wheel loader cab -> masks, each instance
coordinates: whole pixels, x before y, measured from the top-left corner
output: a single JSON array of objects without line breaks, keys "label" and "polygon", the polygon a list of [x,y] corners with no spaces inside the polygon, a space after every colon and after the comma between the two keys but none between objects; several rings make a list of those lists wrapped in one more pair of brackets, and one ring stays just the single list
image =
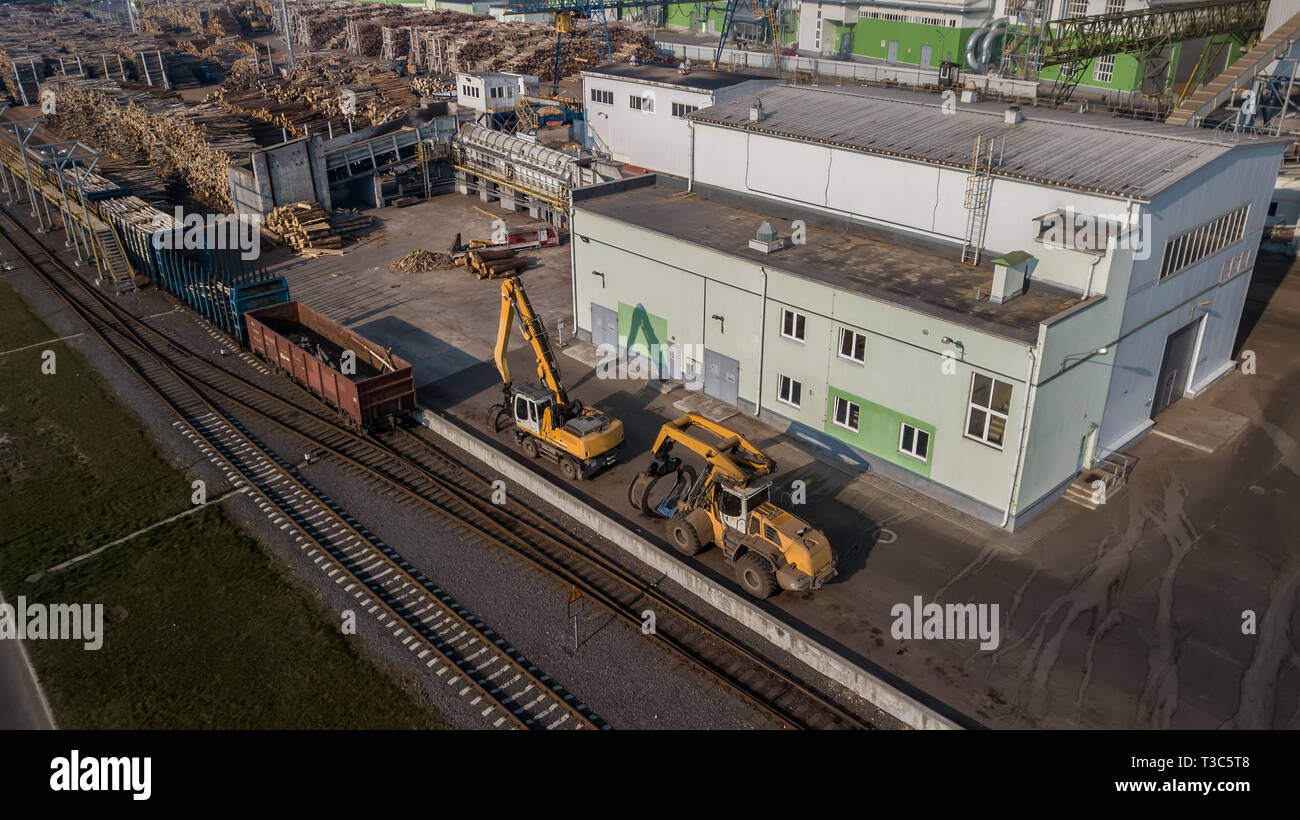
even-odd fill
[{"label": "wheel loader cab", "polygon": [[745,488],[731,488],[716,484],[715,499],[718,519],[726,526],[744,535],[750,531],[749,520],[751,512],[769,500],[771,483],[767,482],[755,487]]}]

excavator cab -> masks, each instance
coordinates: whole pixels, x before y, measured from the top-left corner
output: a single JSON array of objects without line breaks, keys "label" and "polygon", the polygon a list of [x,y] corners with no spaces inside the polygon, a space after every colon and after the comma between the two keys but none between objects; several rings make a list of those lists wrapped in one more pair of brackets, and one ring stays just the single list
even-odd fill
[{"label": "excavator cab", "polygon": [[514,394],[513,403],[514,420],[518,426],[535,435],[540,435],[547,410],[551,407],[552,399],[550,392],[540,388],[531,388],[527,386],[518,386]]}]

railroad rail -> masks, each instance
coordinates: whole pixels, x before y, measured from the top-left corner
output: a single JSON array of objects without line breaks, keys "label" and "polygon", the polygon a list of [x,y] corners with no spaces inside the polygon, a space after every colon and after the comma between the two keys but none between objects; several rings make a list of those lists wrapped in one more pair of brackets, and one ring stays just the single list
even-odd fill
[{"label": "railroad rail", "polygon": [[[502,506],[491,502],[492,477],[475,472],[430,437],[403,430],[378,438],[358,433],[341,423],[336,413],[289,379],[275,383],[295,396],[295,400],[260,386],[232,371],[234,356],[219,364],[195,358],[182,342],[147,324],[143,329],[161,342],[195,386],[303,440],[318,457],[329,456],[368,481],[434,509],[468,533],[509,550],[552,577],[582,590],[587,599],[640,630],[646,608],[655,612],[655,630],[648,636],[780,725],[792,728],[872,728],[868,721],[706,622],[703,618],[569,532],[564,525],[514,500]],[[83,283],[113,315],[129,313]],[[82,281],[65,268],[63,273]]]},{"label": "railroad rail", "polygon": [[[476,692],[475,706],[485,702],[480,714],[496,728],[505,724],[528,729],[609,728],[608,724],[435,585],[384,542],[352,518],[247,429],[222,405],[226,396],[215,385],[226,371],[194,356],[87,284],[4,209],[0,211],[17,232],[0,228],[5,242],[88,327],[117,359],[139,376],[144,385],[208,446],[212,458],[235,485],[247,485],[297,530],[310,559],[331,564],[330,577],[343,572],[352,582],[345,590],[361,601],[383,611],[385,625],[399,624],[423,649],[418,659],[435,656],[425,664],[453,685],[461,683]],[[146,335],[164,340],[160,350],[146,341]]]}]

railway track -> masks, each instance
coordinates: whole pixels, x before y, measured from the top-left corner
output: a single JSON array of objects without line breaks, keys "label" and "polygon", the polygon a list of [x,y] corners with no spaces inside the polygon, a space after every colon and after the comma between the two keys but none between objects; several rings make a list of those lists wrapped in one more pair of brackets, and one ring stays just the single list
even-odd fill
[{"label": "railway track", "polygon": [[[194,356],[182,342],[149,325],[138,328],[165,348],[170,366],[183,373],[194,389],[207,392],[302,439],[319,456],[329,456],[368,480],[415,503],[436,509],[469,533],[502,546],[549,575],[581,589],[586,597],[618,618],[640,629],[646,609],[654,612],[655,630],[648,636],[782,726],[793,728],[871,728],[870,723],[752,650],[709,625],[701,617],[567,531],[563,525],[513,499],[504,505],[491,503],[492,477],[475,472],[430,437],[403,429],[379,439],[360,434],[339,423],[335,413],[293,384],[294,400],[255,384],[227,368]],[[134,323],[134,318],[54,260],[63,275],[74,279],[114,321]]]},{"label": "railway track", "polygon": [[[396,633],[425,666],[462,696],[477,695],[469,702],[491,726],[534,729],[609,728],[599,717],[443,591],[315,487],[220,405],[225,397],[214,384],[225,371],[188,354],[181,365],[144,339],[161,335],[107,299],[70,270],[7,212],[0,231],[5,241],[98,338],[193,433],[234,486],[251,487],[274,522],[295,528],[298,545],[339,584],[385,627],[397,626]],[[175,354],[182,352],[170,339],[162,346]],[[239,380],[227,373],[229,386],[238,387]],[[205,367],[209,372],[200,377],[192,371]]]}]

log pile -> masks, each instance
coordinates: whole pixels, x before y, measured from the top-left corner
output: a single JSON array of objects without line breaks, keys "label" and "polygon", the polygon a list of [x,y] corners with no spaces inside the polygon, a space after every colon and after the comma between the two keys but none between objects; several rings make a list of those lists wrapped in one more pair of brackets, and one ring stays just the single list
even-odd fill
[{"label": "log pile", "polygon": [[56,87],[58,111],[45,122],[65,139],[81,139],[107,155],[122,158],[141,154],[163,180],[178,176],[195,197],[222,211],[232,211],[226,170],[244,159],[257,145],[245,124],[231,117],[222,107],[206,103],[187,107],[174,96],[150,91],[127,91],[114,82],[102,80],[63,80]]},{"label": "log pile", "polygon": [[449,269],[455,265],[450,255],[417,248],[400,259],[389,264],[387,268],[401,273],[410,274]]},{"label": "log pile", "polygon": [[314,202],[299,202],[275,208],[266,218],[265,230],[270,233],[272,239],[290,246],[303,256],[342,255],[345,240],[354,238],[374,225],[370,216],[351,211],[328,213],[318,203]]},{"label": "log pile", "polygon": [[528,264],[527,258],[518,256],[512,248],[479,248],[469,250],[464,256],[464,264],[480,279],[498,279],[524,270]]}]

